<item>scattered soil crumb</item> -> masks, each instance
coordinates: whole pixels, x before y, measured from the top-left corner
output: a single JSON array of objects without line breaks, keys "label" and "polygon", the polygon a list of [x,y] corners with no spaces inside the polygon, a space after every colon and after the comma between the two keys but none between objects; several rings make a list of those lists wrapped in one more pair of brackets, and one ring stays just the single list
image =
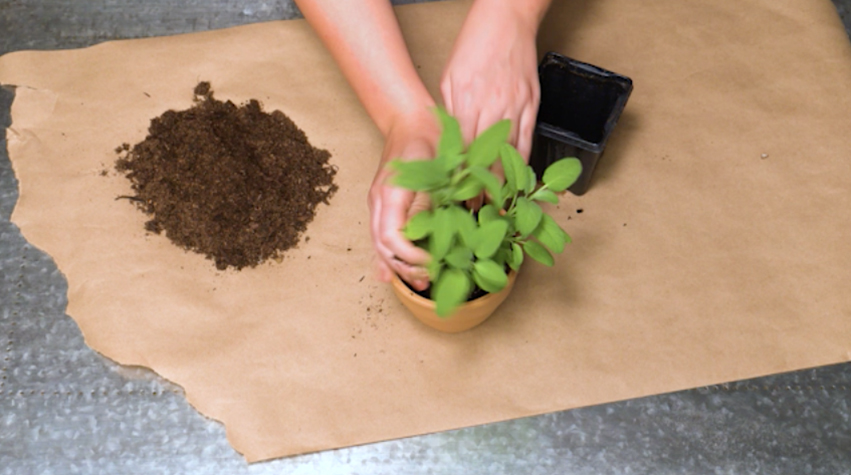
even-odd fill
[{"label": "scattered soil crumb", "polygon": [[119,155],[115,168],[129,179],[136,194],[131,201],[152,218],[144,226],[149,232],[164,234],[178,246],[203,254],[214,261],[217,269],[253,267],[271,258],[278,260],[281,253],[297,244],[320,203],[328,204],[337,187],[332,181],[337,170],[328,163],[330,153],[311,146],[305,134],[281,111],[266,113],[259,102],[253,99],[241,106],[215,99],[209,82],[201,82],[194,88],[195,106],[183,111],[170,110],[152,120],[145,140],[133,146],[124,143],[115,150]]}]

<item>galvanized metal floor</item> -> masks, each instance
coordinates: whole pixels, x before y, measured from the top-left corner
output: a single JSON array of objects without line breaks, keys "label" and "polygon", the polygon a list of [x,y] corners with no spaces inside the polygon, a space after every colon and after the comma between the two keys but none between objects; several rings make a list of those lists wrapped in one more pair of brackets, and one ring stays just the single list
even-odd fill
[{"label": "galvanized metal floor", "polygon": [[[247,465],[226,441],[222,426],[199,415],[186,403],[178,389],[145,370],[118,367],[86,347],[74,322],[65,315],[67,284],[50,257],[29,245],[9,219],[17,198],[17,184],[6,153],[5,138],[0,138],[0,376],[0,474],[263,474],[272,473],[383,474],[415,473],[442,474],[670,474],[836,474],[851,473],[851,363],[558,413],[473,428]],[[177,0],[0,0],[0,53],[24,49],[54,49],[87,46],[104,40],[180,33],[299,16],[291,1]],[[0,127],[8,126],[13,92],[0,89]],[[834,0],[847,28],[851,32],[851,0]]]}]

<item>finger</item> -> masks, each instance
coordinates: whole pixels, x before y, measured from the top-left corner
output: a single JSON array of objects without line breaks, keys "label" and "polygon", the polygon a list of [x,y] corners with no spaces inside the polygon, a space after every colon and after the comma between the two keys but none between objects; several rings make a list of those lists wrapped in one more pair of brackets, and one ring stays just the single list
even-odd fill
[{"label": "finger", "polygon": [[524,111],[528,106],[528,101],[529,97],[528,93],[520,92],[522,89],[516,93],[515,101],[506,115],[506,118],[511,119],[511,128],[508,141],[512,146],[517,147],[520,134],[520,130],[522,115]]},{"label": "finger", "polygon": [[392,267],[392,262],[395,256],[393,251],[388,248],[384,243],[382,237],[382,231],[383,227],[382,222],[384,206],[382,206],[383,200],[379,198],[371,201],[371,211],[370,224],[373,246],[379,261],[379,267],[382,266],[389,271]]},{"label": "finger", "polygon": [[518,145],[518,141],[520,126],[521,119],[522,115],[522,111],[515,111],[517,112],[510,117],[511,121],[511,127],[508,139],[508,143],[515,147],[519,146]]},{"label": "finger", "polygon": [[371,191],[369,200],[370,222],[369,224],[372,241],[376,252],[380,255],[380,242],[379,238],[380,226],[380,220],[382,209],[380,196],[380,192],[376,191]]},{"label": "finger", "polygon": [[410,265],[394,256],[392,251],[379,244],[380,249],[376,254],[376,268],[379,279],[386,282],[392,279],[394,273],[407,282],[413,287],[418,290],[422,290],[428,287],[429,280],[427,271],[423,267]]},{"label": "finger", "polygon": [[[402,236],[401,232],[395,230],[392,237],[388,235],[387,231],[383,231],[379,253],[383,258],[384,262],[402,279],[418,290],[424,290],[428,285],[428,273],[422,265],[426,263],[430,257],[427,252],[413,245]],[[381,224],[388,227],[384,229],[395,229],[395,221],[390,220]]]},{"label": "finger", "polygon": [[372,241],[375,253],[377,278],[383,282],[389,282],[392,278],[393,271],[390,265],[393,253],[381,243],[380,236],[380,220],[382,207],[380,199],[370,200],[370,209],[371,213],[370,220],[370,228]]},{"label": "finger", "polygon": [[537,118],[537,103],[535,107],[529,106],[524,110],[519,121],[517,145],[517,150],[526,162],[528,163],[530,157],[534,132]]},{"label": "finger", "polygon": [[398,260],[394,260],[391,264],[393,269],[398,276],[416,290],[423,290],[428,287],[429,283],[428,275],[426,270],[420,267],[411,266]]},{"label": "finger", "polygon": [[382,282],[390,282],[393,276],[393,272],[388,265],[381,257],[376,254],[375,261],[375,266],[377,279]]},{"label": "finger", "polygon": [[452,88],[449,100],[453,108],[447,110],[458,120],[465,144],[469,144],[476,136],[480,110],[473,101],[472,92],[467,88]]},{"label": "finger", "polygon": [[426,264],[429,257],[428,253],[412,244],[403,236],[401,231],[407,222],[407,216],[409,204],[414,198],[408,196],[410,192],[393,188],[389,188],[383,195],[381,210],[379,218],[379,237],[382,245],[391,251],[393,256],[409,264],[418,265]]},{"label": "finger", "polygon": [[475,135],[480,134],[495,123],[505,118],[510,118],[505,109],[487,109],[480,112],[476,129],[475,131]]},{"label": "finger", "polygon": [[370,222],[371,234],[373,245],[376,255],[378,276],[381,281],[389,281],[392,277],[392,273],[395,272],[394,266],[395,254],[382,242],[382,231],[383,225],[382,220],[385,207],[384,204],[385,200],[382,197],[383,191],[377,191],[377,197],[370,200],[371,213]]},{"label": "finger", "polygon": [[456,108],[455,116],[459,123],[464,143],[468,145],[473,141],[477,134],[477,126],[479,118],[477,111],[468,110],[461,108]]},{"label": "finger", "polygon": [[454,106],[452,94],[453,89],[452,87],[451,76],[447,74],[441,81],[441,87],[440,85],[441,94],[443,98],[444,106],[450,115],[454,115]]},{"label": "finger", "polygon": [[377,248],[375,266],[378,279],[384,282],[389,282],[395,274],[408,283],[417,290],[422,290],[428,287],[429,281],[427,272],[424,268],[406,263],[395,257],[391,251],[380,243]]}]

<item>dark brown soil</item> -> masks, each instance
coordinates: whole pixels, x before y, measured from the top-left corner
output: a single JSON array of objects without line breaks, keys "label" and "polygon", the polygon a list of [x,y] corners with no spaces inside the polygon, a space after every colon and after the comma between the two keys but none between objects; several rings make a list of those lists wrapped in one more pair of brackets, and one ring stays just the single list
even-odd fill
[{"label": "dark brown soil", "polygon": [[[473,282],[471,291],[466,301],[468,302],[484,296],[490,293],[482,289],[477,285]],[[411,287],[409,283],[403,280],[402,282],[413,292],[418,295],[422,297],[427,299],[431,299],[431,288],[430,286],[423,290],[419,291]]]},{"label": "dark brown soil", "polygon": [[194,88],[196,105],[185,111],[168,111],[152,120],[145,140],[131,147],[127,144],[118,147],[116,169],[129,179],[136,194],[126,197],[152,218],[144,225],[149,232],[163,233],[178,246],[207,255],[218,269],[252,267],[296,245],[314,215],[317,204],[327,203],[337,188],[333,181],[336,169],[327,163],[331,154],[310,145],[305,134],[282,112],[265,113],[258,101],[252,100],[241,106],[215,99],[209,83],[203,81]]}]

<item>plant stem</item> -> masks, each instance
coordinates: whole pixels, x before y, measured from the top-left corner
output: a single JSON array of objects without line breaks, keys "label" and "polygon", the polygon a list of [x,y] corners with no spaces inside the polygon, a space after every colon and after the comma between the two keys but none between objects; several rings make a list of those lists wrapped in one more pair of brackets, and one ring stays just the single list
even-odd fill
[{"label": "plant stem", "polygon": [[548,189],[548,185],[544,184],[542,185],[536,189],[535,189],[531,195],[529,195],[529,199],[534,200],[536,195],[541,191],[544,190]]},{"label": "plant stem", "polygon": [[459,171],[455,170],[451,179],[450,182],[451,185],[456,185],[465,178],[469,175],[469,171],[466,168]]}]

